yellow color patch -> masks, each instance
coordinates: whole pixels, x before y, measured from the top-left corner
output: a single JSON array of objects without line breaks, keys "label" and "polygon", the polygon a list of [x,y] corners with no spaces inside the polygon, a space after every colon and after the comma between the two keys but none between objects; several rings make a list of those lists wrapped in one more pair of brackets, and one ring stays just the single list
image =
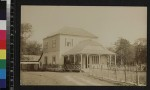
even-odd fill
[{"label": "yellow color patch", "polygon": [[0,48],[0,59],[6,59],[6,50],[1,50]]}]

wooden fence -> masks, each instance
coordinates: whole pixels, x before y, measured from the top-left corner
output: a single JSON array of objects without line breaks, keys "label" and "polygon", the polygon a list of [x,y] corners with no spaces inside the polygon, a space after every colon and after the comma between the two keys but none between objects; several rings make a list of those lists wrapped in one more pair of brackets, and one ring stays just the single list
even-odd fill
[{"label": "wooden fence", "polygon": [[68,65],[64,65],[64,69],[70,71],[80,71],[81,69],[81,65],[76,65],[72,64],[74,65],[66,64]]},{"label": "wooden fence", "polygon": [[104,67],[102,66],[104,65],[100,65],[97,67],[93,67],[92,65],[88,68],[90,69],[86,71],[86,75],[89,75],[100,79],[113,81],[116,82],[120,82],[133,85],[141,86],[145,86],[147,82],[146,81],[146,71],[139,70],[138,67],[133,66],[131,67],[110,67],[112,68],[106,67],[108,68]]}]

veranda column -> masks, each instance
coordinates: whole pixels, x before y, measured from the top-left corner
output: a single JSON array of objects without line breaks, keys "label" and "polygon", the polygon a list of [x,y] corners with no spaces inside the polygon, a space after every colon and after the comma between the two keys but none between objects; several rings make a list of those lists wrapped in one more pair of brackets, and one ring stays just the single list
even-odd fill
[{"label": "veranda column", "polygon": [[99,65],[100,63],[101,56],[99,54]]},{"label": "veranda column", "polygon": [[75,59],[76,59],[74,54],[74,65],[75,63]]},{"label": "veranda column", "polygon": [[81,70],[82,68],[82,53],[81,55]]},{"label": "veranda column", "polygon": [[110,68],[111,66],[111,54],[110,56]]},{"label": "veranda column", "polygon": [[115,55],[115,67],[116,65],[116,53]]},{"label": "veranda column", "polygon": [[101,65],[100,66],[101,62],[100,60],[101,58],[100,53],[99,55],[99,69]]},{"label": "veranda column", "polygon": [[87,63],[87,69],[89,67],[88,62],[88,53],[87,55],[87,61],[86,65]]}]

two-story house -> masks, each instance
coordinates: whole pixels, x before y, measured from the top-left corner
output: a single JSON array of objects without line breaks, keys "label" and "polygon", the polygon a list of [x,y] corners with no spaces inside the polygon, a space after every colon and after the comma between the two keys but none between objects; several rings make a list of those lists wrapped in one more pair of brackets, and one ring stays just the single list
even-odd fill
[{"label": "two-story house", "polygon": [[[81,69],[84,69],[89,68],[89,65],[100,65],[98,64],[110,65],[114,63],[115,66],[116,62],[116,57],[115,53],[112,52],[103,47],[100,43],[96,42],[96,41],[98,37],[90,33],[83,29],[79,28],[68,27],[64,27],[55,33],[43,39],[43,53],[42,57],[40,61],[40,66],[42,69],[43,65],[54,64],[56,64],[63,65],[68,63],[69,62],[72,64],[76,64],[81,65]],[[112,61],[114,62],[111,62]]]}]

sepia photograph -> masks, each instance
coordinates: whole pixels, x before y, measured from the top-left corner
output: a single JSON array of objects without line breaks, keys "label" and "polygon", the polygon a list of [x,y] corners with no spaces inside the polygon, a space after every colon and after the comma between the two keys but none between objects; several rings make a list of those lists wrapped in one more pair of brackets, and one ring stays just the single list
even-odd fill
[{"label": "sepia photograph", "polygon": [[20,85],[33,86],[31,85],[44,86],[147,86],[147,7],[121,6],[54,6],[22,5],[21,8],[21,26],[20,31],[21,35],[20,46]]}]

